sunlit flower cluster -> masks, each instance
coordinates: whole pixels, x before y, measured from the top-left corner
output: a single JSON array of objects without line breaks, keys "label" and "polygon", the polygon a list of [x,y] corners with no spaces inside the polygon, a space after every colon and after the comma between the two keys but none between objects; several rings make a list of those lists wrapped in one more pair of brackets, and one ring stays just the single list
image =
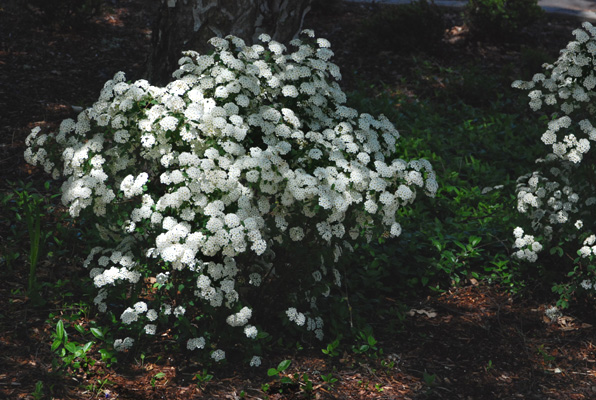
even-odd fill
[{"label": "sunlit flower cluster", "polygon": [[530,235],[525,235],[523,229],[518,227],[514,230],[515,242],[513,247],[519,249],[514,254],[514,256],[521,260],[526,260],[534,263],[537,259],[537,253],[542,250],[542,245],[535,240],[534,236]]},{"label": "sunlit flower cluster", "polygon": [[[63,176],[62,201],[73,217],[97,222],[94,230],[106,245],[94,248],[84,262],[100,292],[95,301],[101,311],[108,310],[107,298],[116,287],[151,283],[153,291],[171,287],[176,276],[192,277],[184,284],[184,294],[201,303],[200,310],[219,309],[229,328],[242,330],[243,337],[254,340],[259,335],[257,327],[248,323],[253,313],[250,305],[244,303],[239,287],[254,288],[277,275],[271,260],[279,247],[320,243],[332,249],[335,263],[351,240],[370,239],[377,233],[399,237],[402,227],[397,219],[399,208],[412,203],[420,192],[433,197],[438,187],[433,169],[427,160],[404,161],[396,155],[398,132],[387,118],[361,114],[345,105],[346,97],[337,82],[341,77],[338,67],[329,61],[333,53],[327,40],[317,39],[307,30],[304,38],[292,41],[295,51],[289,54],[285,46],[262,34],[260,44],[249,46],[235,36],[210,40],[216,51],[209,56],[185,51],[173,81],[165,87],[156,87],[143,80],[129,83],[121,72],[105,84],[97,102],[73,120],[65,120],[56,134],[42,134],[36,128],[27,139],[26,160],[56,177]],[[154,335],[166,320],[187,318],[198,309],[165,297],[162,302],[148,298],[124,309],[119,318],[125,324],[142,323],[145,334]],[[342,285],[339,270],[326,267],[324,259],[316,272],[296,271],[297,279],[303,274],[329,296],[331,284]],[[323,320],[309,311],[299,312],[292,306],[284,316],[298,326],[304,326],[319,338],[323,337]],[[207,334],[187,341],[188,350],[207,348],[206,336],[217,346],[217,336]],[[223,349],[210,353],[215,362],[226,358]],[[308,302],[316,309],[316,299],[307,291]],[[212,327],[206,323],[201,328],[206,332]],[[253,358],[250,364],[257,365],[261,359]]]}]

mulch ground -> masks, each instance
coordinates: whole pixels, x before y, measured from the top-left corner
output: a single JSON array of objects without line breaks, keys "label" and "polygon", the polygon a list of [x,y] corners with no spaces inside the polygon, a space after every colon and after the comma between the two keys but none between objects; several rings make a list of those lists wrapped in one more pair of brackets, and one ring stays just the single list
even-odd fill
[{"label": "mulch ground", "polygon": [[[0,360],[0,398],[15,399],[33,398],[36,382],[42,382],[45,398],[68,399],[112,398],[116,399],[307,398],[303,385],[285,385],[267,376],[267,369],[286,359],[293,360],[287,374],[306,374],[313,383],[312,398],[329,399],[518,399],[596,399],[596,315],[593,304],[577,304],[554,321],[544,316],[552,297],[538,295],[514,296],[494,286],[471,285],[453,289],[443,295],[412,301],[401,330],[377,338],[384,353],[377,358],[356,355],[349,352],[330,358],[317,349],[303,349],[275,355],[268,364],[256,369],[228,367],[216,373],[215,379],[200,386],[192,377],[202,369],[181,356],[158,351],[145,359],[137,358],[110,368],[98,363],[85,374],[60,375],[53,372],[49,315],[63,312],[57,289],[52,289],[55,298],[39,309],[24,295],[28,272],[23,255],[9,267],[5,257],[0,253]],[[14,0],[0,3],[0,192],[6,193],[9,181],[38,182],[47,178],[23,163],[24,139],[33,126],[55,127],[62,119],[76,115],[72,107],[91,105],[105,81],[118,71],[125,71],[130,80],[141,78],[150,43],[151,25],[158,1],[116,0],[106,2],[102,13],[86,21],[71,21],[66,25],[45,17],[39,8]],[[332,11],[311,13],[304,24],[332,41],[347,87],[357,85],[357,73],[387,85],[404,84],[400,66],[407,67],[407,57],[394,50],[375,49],[373,43],[363,52],[349,39],[374,8],[346,4]],[[454,63],[472,59],[492,69],[518,57],[521,46],[479,43],[467,39],[465,27],[458,23],[458,12],[452,11],[453,22],[439,55]],[[527,34],[532,43],[555,53],[568,41],[577,21],[553,17]],[[65,259],[63,265],[40,264],[39,276],[54,280],[78,275],[78,266]],[[0,213],[0,252],[12,233],[14,215]],[[331,374],[339,380],[333,384],[326,383],[321,376]],[[374,321],[379,333],[388,321]],[[271,385],[265,393],[262,384]],[[27,241],[22,244],[25,254]]]}]

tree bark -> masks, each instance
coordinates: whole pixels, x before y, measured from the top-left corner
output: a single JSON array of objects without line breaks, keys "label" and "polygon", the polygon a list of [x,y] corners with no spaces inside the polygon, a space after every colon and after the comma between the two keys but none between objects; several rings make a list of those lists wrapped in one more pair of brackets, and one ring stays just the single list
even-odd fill
[{"label": "tree bark", "polygon": [[147,65],[147,78],[154,84],[163,84],[169,81],[172,73],[178,68],[177,62],[183,50],[193,50],[203,53],[209,51],[208,40],[215,36],[224,37],[230,34],[244,39],[248,44],[252,44],[261,33],[266,33],[279,42],[287,43],[300,31],[304,17],[310,8],[310,0],[163,0],[153,31],[152,48]]}]

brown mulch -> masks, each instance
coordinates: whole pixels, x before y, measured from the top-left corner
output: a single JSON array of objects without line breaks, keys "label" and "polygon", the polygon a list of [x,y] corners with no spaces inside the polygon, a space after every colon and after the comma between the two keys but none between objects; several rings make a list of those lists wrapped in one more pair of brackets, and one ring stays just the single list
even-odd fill
[{"label": "brown mulch", "polygon": [[[578,304],[554,321],[544,316],[550,298],[541,296],[518,298],[496,287],[470,284],[437,296],[412,303],[401,330],[378,337],[383,353],[376,358],[346,353],[327,358],[318,348],[290,351],[278,354],[258,369],[233,368],[217,371],[213,380],[199,387],[193,374],[203,370],[182,357],[164,351],[108,368],[98,363],[87,372],[68,375],[53,373],[49,314],[67,314],[56,299],[37,309],[23,293],[28,272],[22,256],[10,271],[0,252],[1,279],[0,292],[0,399],[31,399],[37,382],[42,382],[45,398],[68,399],[112,398],[117,399],[168,399],[307,398],[302,385],[284,386],[266,374],[268,368],[287,358],[293,360],[287,374],[307,374],[314,386],[311,397],[322,399],[518,399],[596,399],[596,315],[593,304]],[[76,115],[73,106],[88,107],[94,100],[105,81],[122,69],[132,81],[142,77],[144,61],[149,51],[151,26],[158,0],[107,0],[102,14],[74,27],[44,20],[38,8],[24,6],[20,0],[0,2],[0,172],[0,195],[7,190],[7,181],[35,182],[46,178],[26,166],[23,160],[24,140],[32,126],[56,126],[62,119]],[[304,24],[332,41],[347,87],[357,86],[359,75],[387,85],[402,85],[402,92],[409,90],[403,79],[409,58],[392,50],[370,48],[361,53],[348,38],[358,30],[360,22],[376,9],[351,4],[334,9],[332,13],[312,13]],[[472,59],[491,69],[517,60],[521,46],[469,41],[455,11],[450,11],[453,22],[440,53],[442,62],[456,64]],[[567,42],[578,21],[554,17],[526,34],[533,45],[555,54]],[[65,260],[63,266],[41,264],[39,275],[54,279],[70,277],[77,281],[78,267]],[[12,215],[0,215],[0,251],[6,250],[1,243],[11,235]],[[322,376],[330,374],[339,380],[333,384],[325,383]],[[87,310],[81,310],[81,320],[84,324]],[[375,321],[379,328],[388,321]],[[263,385],[271,385],[266,393]]]}]

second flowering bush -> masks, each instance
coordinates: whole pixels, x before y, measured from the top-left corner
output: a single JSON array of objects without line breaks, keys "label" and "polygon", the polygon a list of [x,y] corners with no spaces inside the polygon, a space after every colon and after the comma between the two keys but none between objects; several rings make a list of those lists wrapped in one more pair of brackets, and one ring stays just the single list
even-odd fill
[{"label": "second flowering bush", "polygon": [[[527,230],[537,235],[524,235],[523,228],[517,228],[515,233],[518,258],[532,262],[536,261],[543,247],[537,240],[544,242],[550,249],[551,254],[565,255],[567,262],[566,268],[562,271],[569,279],[565,282],[555,285],[553,289],[561,295],[559,305],[566,306],[572,296],[583,294],[593,295],[596,288],[596,243],[595,229],[596,221],[593,208],[596,203],[596,183],[594,171],[595,160],[591,142],[596,141],[596,129],[594,125],[596,90],[595,60],[596,52],[596,27],[586,21],[581,27],[573,31],[576,40],[571,41],[553,64],[546,64],[544,71],[534,75],[532,82],[515,81],[512,86],[528,91],[530,107],[535,111],[545,109],[551,119],[541,138],[542,142],[550,148],[550,152],[537,161],[538,170],[518,178],[517,196],[519,212],[527,216]],[[556,263],[558,270],[562,263]]]},{"label": "second flowering bush", "polygon": [[[72,215],[83,223],[90,238],[97,237],[98,243],[84,260],[98,292],[95,302],[101,312],[114,312],[125,326],[129,326],[132,337],[116,340],[116,349],[128,350],[141,335],[155,335],[176,325],[189,350],[204,349],[215,362],[226,358],[225,350],[242,341],[248,353],[259,346],[252,346],[260,336],[259,319],[271,318],[267,310],[256,310],[262,287],[282,284],[275,308],[285,324],[300,326],[322,340],[325,325],[317,302],[321,296],[329,296],[333,287],[340,286],[342,277],[335,264],[343,251],[350,250],[355,241],[380,235],[398,236],[402,230],[397,218],[400,207],[412,203],[419,192],[433,196],[437,189],[434,171],[426,160],[405,161],[398,157],[396,144],[399,134],[388,119],[360,113],[344,105],[346,98],[336,81],[341,78],[339,68],[329,61],[333,54],[326,39],[316,39],[311,31],[305,31],[302,38],[292,41],[293,52],[262,34],[260,44],[249,46],[235,36],[210,40],[216,51],[210,56],[186,51],[172,82],[165,87],[156,87],[143,80],[127,83],[122,72],[106,83],[97,102],[73,120],[65,120],[57,133],[47,134],[34,130],[27,140],[26,160],[58,178],[64,177],[62,201]],[[283,254],[302,254],[290,262]],[[259,365],[258,355],[248,359],[251,365]]]}]

